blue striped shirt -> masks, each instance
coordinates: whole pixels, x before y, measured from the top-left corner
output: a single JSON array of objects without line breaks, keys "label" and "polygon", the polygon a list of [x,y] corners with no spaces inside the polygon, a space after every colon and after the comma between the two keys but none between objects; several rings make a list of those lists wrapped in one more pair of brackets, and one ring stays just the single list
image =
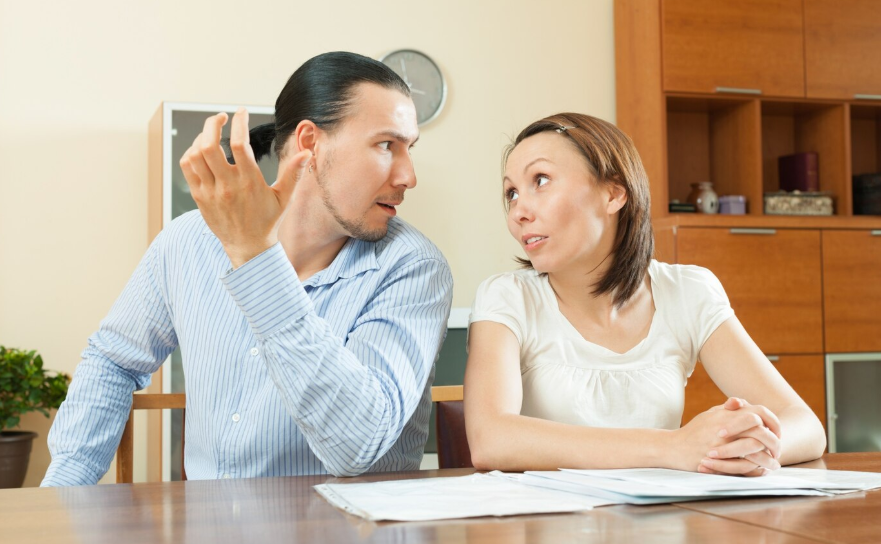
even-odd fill
[{"label": "blue striped shirt", "polygon": [[197,210],[179,217],[155,239],[98,331],[92,335],[48,437],[52,460],[42,486],[95,484],[108,470],[129,413],[132,392],[148,386],[151,375],[177,346],[181,347],[187,399],[185,465],[188,479],[316,474],[355,475],[368,471],[417,470],[427,438],[434,364],[445,334],[452,296],[452,275],[442,253],[412,226],[392,218],[387,236],[374,244],[350,238],[328,268],[301,282],[279,242],[234,271],[220,242],[209,229]]}]

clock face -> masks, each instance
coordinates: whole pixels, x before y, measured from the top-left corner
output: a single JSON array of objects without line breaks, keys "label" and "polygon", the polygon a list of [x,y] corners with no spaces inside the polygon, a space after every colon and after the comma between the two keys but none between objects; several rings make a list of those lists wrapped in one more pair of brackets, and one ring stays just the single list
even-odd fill
[{"label": "clock face", "polygon": [[410,88],[412,98],[416,107],[418,124],[423,125],[435,119],[443,108],[446,97],[446,85],[439,67],[426,54],[413,50],[397,50],[386,55],[381,60],[401,77]]}]

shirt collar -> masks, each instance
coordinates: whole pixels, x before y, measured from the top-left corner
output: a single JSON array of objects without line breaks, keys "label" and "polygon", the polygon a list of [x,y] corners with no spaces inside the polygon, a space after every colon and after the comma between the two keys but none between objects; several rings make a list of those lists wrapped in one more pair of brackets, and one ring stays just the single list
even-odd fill
[{"label": "shirt collar", "polygon": [[[379,270],[379,263],[376,259],[376,242],[367,242],[353,238],[349,238],[340,251],[327,268],[315,274],[303,283],[311,286],[327,285],[333,283],[339,279],[345,279],[352,278],[368,270]],[[208,234],[215,235],[207,225],[202,231],[203,235]]]},{"label": "shirt collar", "polygon": [[353,238],[349,238],[332,262],[329,267],[312,276],[304,283],[316,286],[331,284],[340,279],[346,279],[354,277],[366,271],[379,269],[379,264],[376,257],[375,242],[369,242]]},{"label": "shirt collar", "polygon": [[[375,242],[369,242],[353,238],[349,238],[332,262],[327,268],[311,276],[304,284],[318,286],[331,284],[340,279],[347,279],[358,275],[365,271],[379,269],[379,264],[376,257]],[[201,234],[213,234],[207,224]]]}]

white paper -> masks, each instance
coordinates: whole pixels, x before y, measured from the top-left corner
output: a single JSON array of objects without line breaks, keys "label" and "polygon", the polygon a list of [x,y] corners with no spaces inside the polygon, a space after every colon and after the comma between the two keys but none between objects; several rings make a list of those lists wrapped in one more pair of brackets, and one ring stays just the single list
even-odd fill
[{"label": "white paper", "polygon": [[[624,503],[638,505],[645,505],[695,501],[722,497],[721,493],[704,492],[698,495],[689,490],[680,490],[678,495],[664,494],[671,489],[635,485],[602,478],[593,479],[581,475],[564,472],[548,471],[548,472],[529,472],[520,480],[523,484],[552,489],[557,489],[607,500],[611,503]],[[827,496],[826,492],[804,489],[775,490],[774,495],[785,496]],[[757,496],[756,491],[732,491],[724,492],[725,497]],[[659,494],[641,494],[643,493],[661,493]]]},{"label": "white paper", "polygon": [[766,477],[750,478],[704,474],[663,469],[634,469],[592,470],[562,469],[558,471],[528,471],[520,481],[525,484],[550,489],[557,489],[612,501],[634,504],[654,504],[668,502],[679,502],[714,498],[764,496],[825,496],[856,492],[881,487],[881,474],[813,469],[783,468]]},{"label": "white paper", "polygon": [[333,505],[355,515],[371,520],[420,521],[489,516],[583,511],[609,502],[585,496],[525,486],[497,475],[485,474],[474,474],[458,477],[395,480],[369,483],[331,484],[316,485],[315,489]]},{"label": "white paper", "polygon": [[[778,470],[767,476],[759,477],[745,477],[705,474],[665,469],[644,468],[639,469],[588,470],[561,469],[566,472],[582,475],[623,481],[628,483],[675,488],[685,492],[689,491],[710,492],[745,490],[765,491],[770,490],[797,489],[838,490],[860,489],[864,482],[855,475],[848,481],[828,475],[831,471],[816,469],[792,469],[800,472],[788,471],[784,469]],[[816,475],[817,471],[824,475]]]}]

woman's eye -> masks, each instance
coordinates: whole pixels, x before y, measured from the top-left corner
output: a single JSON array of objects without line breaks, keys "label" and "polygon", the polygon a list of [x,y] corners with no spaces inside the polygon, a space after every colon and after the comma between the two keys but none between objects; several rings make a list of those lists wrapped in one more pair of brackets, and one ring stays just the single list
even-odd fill
[{"label": "woman's eye", "polygon": [[519,198],[518,194],[515,190],[511,189],[509,189],[506,194],[507,202],[511,202]]},{"label": "woman's eye", "polygon": [[536,184],[540,187],[544,185],[548,182],[550,181],[548,177],[544,175],[539,175],[536,179]]},{"label": "woman's eye", "polygon": [[388,150],[390,146],[391,142],[389,141],[384,141],[386,142],[382,142],[378,145],[384,150]]}]

